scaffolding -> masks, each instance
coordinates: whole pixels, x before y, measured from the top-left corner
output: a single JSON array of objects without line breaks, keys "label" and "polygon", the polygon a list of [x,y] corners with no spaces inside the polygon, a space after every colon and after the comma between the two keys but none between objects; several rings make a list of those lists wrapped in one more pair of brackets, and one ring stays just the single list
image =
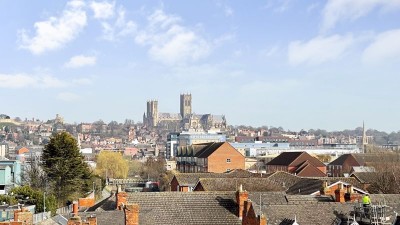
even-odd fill
[{"label": "scaffolding", "polygon": [[393,223],[387,213],[390,207],[385,204],[380,203],[375,205],[363,206],[363,204],[359,203],[357,203],[354,207],[353,215],[354,221],[356,221],[368,224],[375,225],[392,225]]}]

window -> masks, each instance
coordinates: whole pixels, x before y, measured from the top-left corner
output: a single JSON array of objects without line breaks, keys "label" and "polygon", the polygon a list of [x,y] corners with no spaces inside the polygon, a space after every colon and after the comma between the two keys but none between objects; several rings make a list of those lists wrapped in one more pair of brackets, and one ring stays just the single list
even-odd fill
[{"label": "window", "polygon": [[230,163],[231,161],[230,157],[229,159],[228,157],[226,160],[227,163]]},{"label": "window", "polygon": [[228,168],[227,170],[226,168],[226,172],[230,172],[232,170]]}]

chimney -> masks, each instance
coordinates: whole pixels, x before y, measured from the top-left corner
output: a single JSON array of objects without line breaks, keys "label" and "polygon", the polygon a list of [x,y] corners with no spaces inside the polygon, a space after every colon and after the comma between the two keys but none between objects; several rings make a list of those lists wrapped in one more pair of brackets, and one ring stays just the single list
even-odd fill
[{"label": "chimney", "polygon": [[87,221],[89,222],[89,225],[97,225],[97,218],[95,216],[91,215],[90,217],[87,217]]},{"label": "chimney", "polygon": [[362,196],[359,194],[355,192],[354,191],[353,187],[352,185],[348,185],[347,188],[347,193],[345,194],[345,198],[346,202],[348,201],[352,202],[356,202],[362,199]]},{"label": "chimney", "polygon": [[343,184],[341,183],[338,184],[338,188],[339,189],[335,190],[335,201],[337,202],[341,202],[341,203],[345,202],[345,191],[343,187]]},{"label": "chimney", "polygon": [[125,219],[125,225],[139,225],[139,205],[137,204],[128,204],[130,205],[126,205],[125,209],[124,207]]},{"label": "chimney", "polygon": [[238,208],[238,216],[241,221],[243,219],[244,203],[244,202],[248,200],[248,192],[243,190],[242,184],[241,184],[238,191],[237,190],[236,196],[236,200],[239,207]]},{"label": "chimney", "polygon": [[267,219],[265,215],[263,214],[262,213],[260,217],[259,215],[259,225],[267,225]]},{"label": "chimney", "polygon": [[73,205],[73,216],[68,220],[67,225],[80,225],[82,224],[82,220],[81,219],[78,215],[78,202],[76,201],[74,201],[72,205]]},{"label": "chimney", "polygon": [[78,202],[74,201],[73,204],[73,212],[72,212],[74,216],[78,216]]},{"label": "chimney", "polygon": [[122,185],[118,185],[118,190],[116,196],[116,209],[118,210],[122,210],[124,205],[125,207],[127,204],[127,193],[122,191],[121,186]]}]

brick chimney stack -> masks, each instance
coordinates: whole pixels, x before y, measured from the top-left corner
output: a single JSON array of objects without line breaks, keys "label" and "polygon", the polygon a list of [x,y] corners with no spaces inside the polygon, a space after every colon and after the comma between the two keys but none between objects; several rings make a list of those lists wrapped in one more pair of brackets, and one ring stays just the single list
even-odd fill
[{"label": "brick chimney stack", "polygon": [[119,210],[123,210],[123,207],[121,206],[126,206],[127,204],[127,193],[122,191],[121,186],[122,185],[118,185],[118,187],[116,195],[116,209]]},{"label": "brick chimney stack", "polygon": [[82,220],[81,219],[78,215],[78,202],[74,201],[72,205],[73,207],[73,216],[68,220],[67,225],[80,225],[82,224]]},{"label": "brick chimney stack", "polygon": [[260,220],[259,224],[262,225],[267,225],[267,219],[265,215],[263,214],[262,213],[260,217],[259,218],[259,222]]},{"label": "brick chimney stack", "polygon": [[243,190],[243,189],[242,185],[240,185],[239,189],[236,193],[236,200],[239,207],[238,212],[238,216],[241,221],[243,218],[244,204],[248,199],[248,192]]},{"label": "brick chimney stack", "polygon": [[339,189],[335,190],[335,201],[338,202],[344,203],[345,201],[345,191],[343,187],[343,184],[341,183],[338,184],[338,188]]},{"label": "brick chimney stack", "polygon": [[126,205],[124,209],[125,217],[125,225],[139,225],[139,205],[137,204],[128,204],[130,205]]}]

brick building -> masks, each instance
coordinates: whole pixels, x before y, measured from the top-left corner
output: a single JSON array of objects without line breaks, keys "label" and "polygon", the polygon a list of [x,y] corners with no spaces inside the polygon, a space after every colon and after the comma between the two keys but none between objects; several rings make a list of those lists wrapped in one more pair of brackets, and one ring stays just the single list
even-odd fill
[{"label": "brick building", "polygon": [[310,155],[306,152],[284,152],[266,164],[267,172],[271,173],[277,171],[283,171],[295,174],[298,176],[309,177],[322,177],[326,176],[326,165],[316,158]]},{"label": "brick building", "polygon": [[245,169],[245,157],[238,151],[227,142],[210,142],[212,143],[196,144],[188,146],[183,146],[178,149],[177,158],[177,170],[183,173],[206,172],[210,172],[219,173],[228,172],[235,169]]},{"label": "brick building", "polygon": [[337,177],[338,177],[344,176],[344,172],[349,174],[351,170],[355,167],[365,166],[365,163],[361,160],[356,158],[354,155],[350,154],[344,154],[340,156],[335,160],[328,164],[327,168],[328,172],[328,176]]}]

